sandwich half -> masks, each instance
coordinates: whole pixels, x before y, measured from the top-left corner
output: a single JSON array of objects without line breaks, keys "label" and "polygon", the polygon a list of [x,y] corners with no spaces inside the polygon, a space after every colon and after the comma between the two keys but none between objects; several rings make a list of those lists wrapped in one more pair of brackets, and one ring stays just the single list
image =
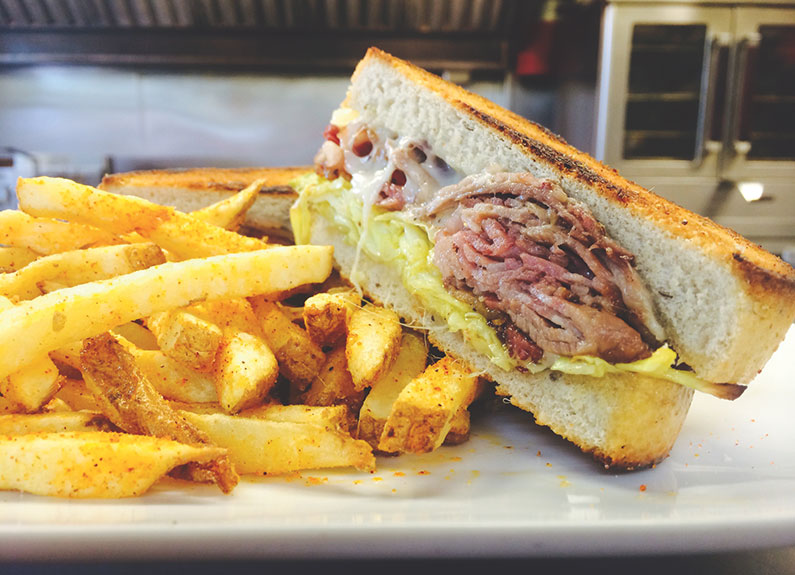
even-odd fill
[{"label": "sandwich half", "polygon": [[299,196],[290,213],[296,242],[334,245],[337,268],[369,298],[398,312],[407,324],[426,331],[432,343],[496,383],[496,392],[609,467],[631,469],[650,466],[667,456],[679,432],[695,390],[730,399],[737,398],[774,352],[795,317],[795,272],[788,264],[727,229],[664,200],[579,151],[544,128],[406,62],[372,47],[356,68],[345,100],[333,114],[315,163],[315,171],[294,181]]},{"label": "sandwich half", "polygon": [[105,175],[99,187],[109,192],[140,197],[160,204],[174,207],[184,212],[192,212],[223,200],[258,180],[264,180],[257,199],[247,212],[243,225],[252,232],[270,237],[291,240],[289,220],[289,210],[296,197],[295,191],[287,184],[300,175],[311,171],[311,167],[253,167],[249,168],[202,168],[155,170],[146,170]]}]

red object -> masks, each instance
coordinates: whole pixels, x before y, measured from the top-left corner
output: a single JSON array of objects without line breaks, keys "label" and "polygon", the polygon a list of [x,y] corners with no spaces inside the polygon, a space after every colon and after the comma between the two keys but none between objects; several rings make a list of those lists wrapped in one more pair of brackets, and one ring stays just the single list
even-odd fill
[{"label": "red object", "polygon": [[551,72],[552,66],[553,49],[558,21],[549,19],[539,21],[535,32],[532,36],[530,42],[517,54],[516,74],[521,76],[546,75]]}]

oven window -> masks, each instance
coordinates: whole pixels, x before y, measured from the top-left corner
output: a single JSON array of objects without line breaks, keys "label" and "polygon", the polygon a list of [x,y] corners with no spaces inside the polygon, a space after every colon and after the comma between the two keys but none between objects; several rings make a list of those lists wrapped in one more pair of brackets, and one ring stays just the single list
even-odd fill
[{"label": "oven window", "polygon": [[749,48],[746,72],[745,103],[741,116],[741,138],[751,143],[748,158],[767,160],[795,160],[795,26],[759,26],[760,40],[758,46]]},{"label": "oven window", "polygon": [[660,25],[639,24],[634,26],[631,48],[627,102],[625,113],[624,159],[657,158],[692,159],[695,153],[700,91],[707,29],[705,25]]}]

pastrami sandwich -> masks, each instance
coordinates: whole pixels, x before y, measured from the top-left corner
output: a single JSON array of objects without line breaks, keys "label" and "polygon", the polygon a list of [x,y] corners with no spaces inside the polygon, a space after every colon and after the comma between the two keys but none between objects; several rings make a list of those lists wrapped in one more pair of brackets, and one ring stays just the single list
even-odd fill
[{"label": "pastrami sandwich", "polygon": [[431,342],[495,382],[497,392],[608,466],[631,469],[650,465],[665,457],[676,439],[695,390],[730,399],[738,397],[774,352],[795,317],[795,272],[789,265],[732,232],[660,198],[574,148],[544,128],[382,51],[371,48],[356,69],[345,102],[334,112],[316,161],[316,171],[293,182],[300,194],[290,214],[296,242],[333,245],[339,271],[373,300],[397,311],[408,324],[426,331]]}]

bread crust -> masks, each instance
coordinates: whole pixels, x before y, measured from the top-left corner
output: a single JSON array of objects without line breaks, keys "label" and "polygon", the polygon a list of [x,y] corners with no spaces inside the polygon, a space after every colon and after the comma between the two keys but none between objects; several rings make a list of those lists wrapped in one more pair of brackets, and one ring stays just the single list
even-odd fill
[{"label": "bread crust", "polygon": [[144,170],[104,175],[99,188],[109,191],[122,187],[150,187],[155,185],[197,191],[213,190],[235,192],[241,190],[257,179],[266,179],[263,191],[270,194],[285,194],[292,195],[296,194],[288,185],[291,180],[304,173],[312,171],[312,167],[287,167],[283,168],[269,167],[223,168],[207,167],[203,168],[187,168],[152,170]]}]

